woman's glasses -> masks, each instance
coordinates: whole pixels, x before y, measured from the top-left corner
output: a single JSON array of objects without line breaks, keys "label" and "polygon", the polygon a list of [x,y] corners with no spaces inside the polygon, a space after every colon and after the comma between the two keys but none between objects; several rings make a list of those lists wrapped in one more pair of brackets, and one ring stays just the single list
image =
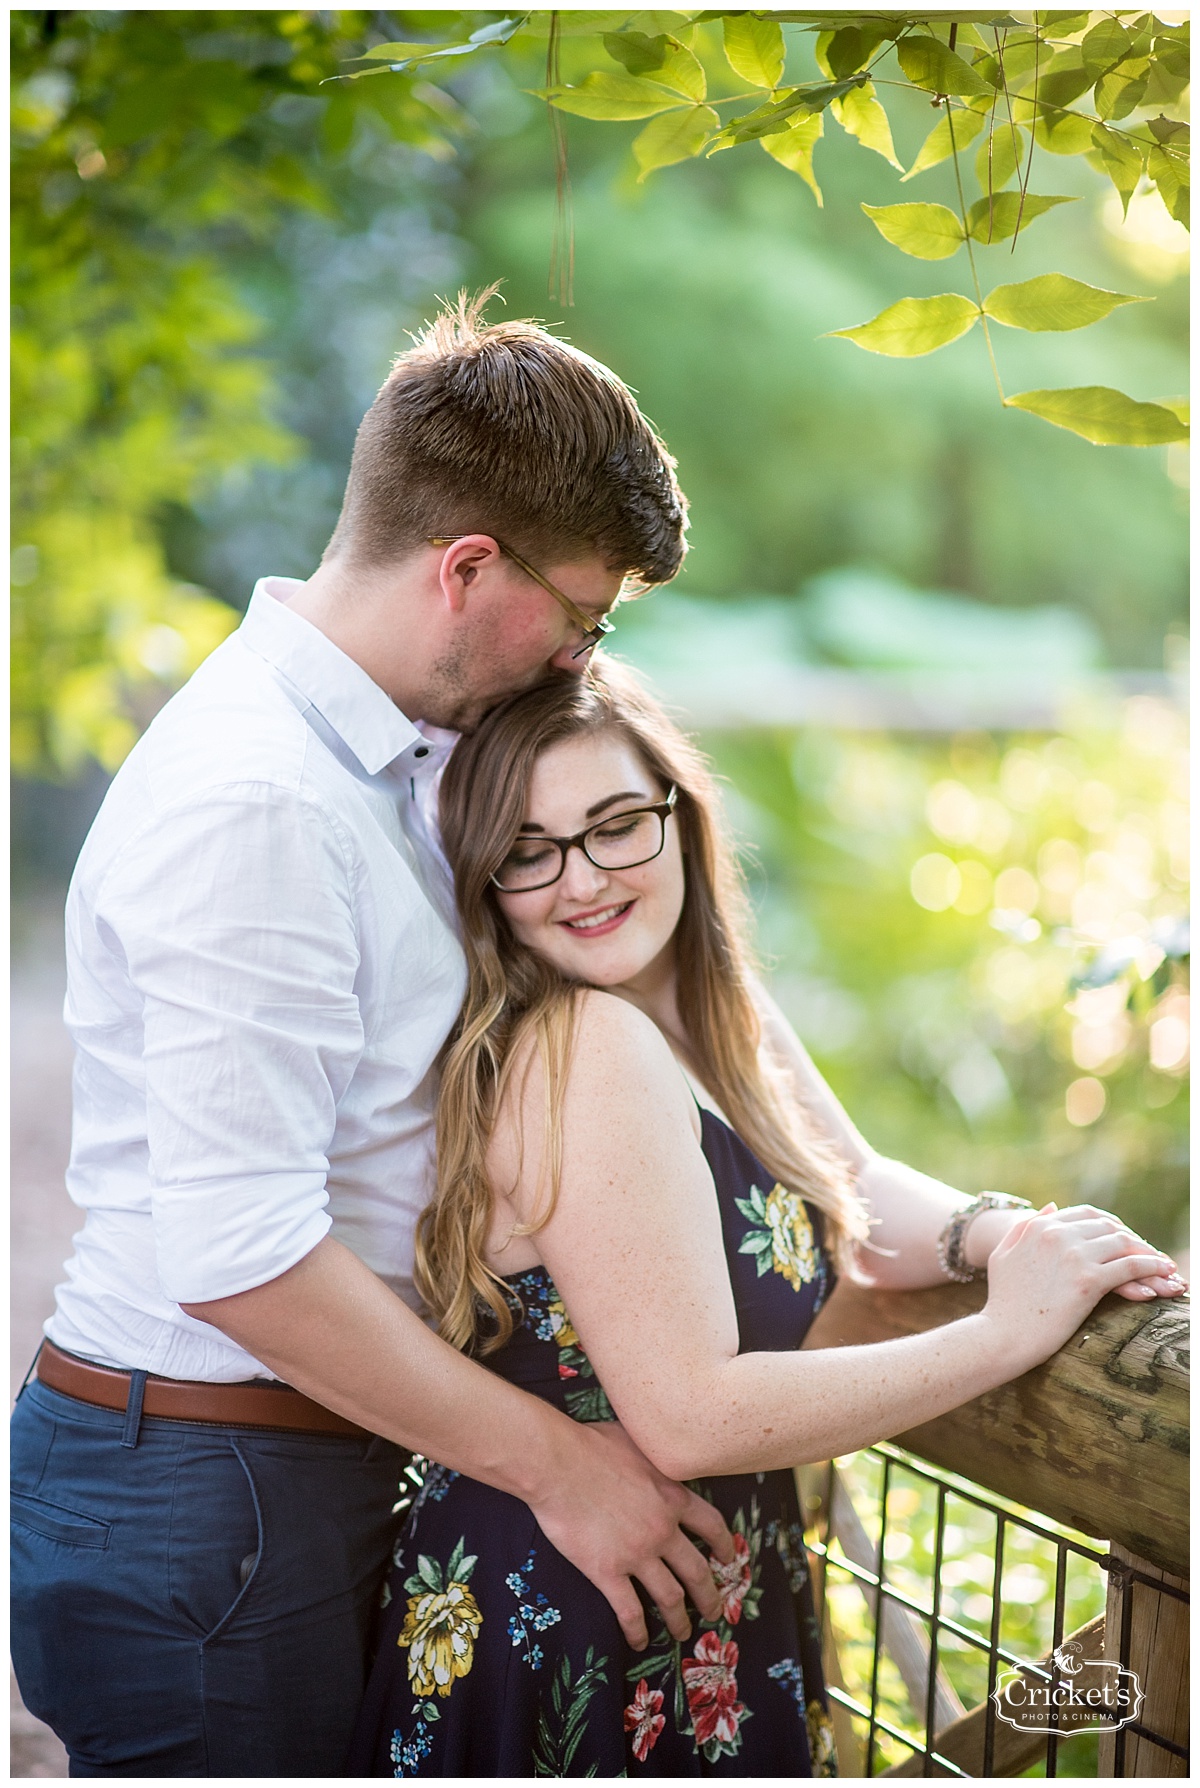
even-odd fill
[{"label": "woman's glasses", "polygon": [[663,851],[666,823],[676,805],[677,788],[672,786],[664,802],[615,814],[570,837],[519,835],[491,880],[501,890],[509,893],[532,891],[552,885],[564,874],[568,850],[577,846],[597,868],[612,870],[631,868],[653,860]]}]

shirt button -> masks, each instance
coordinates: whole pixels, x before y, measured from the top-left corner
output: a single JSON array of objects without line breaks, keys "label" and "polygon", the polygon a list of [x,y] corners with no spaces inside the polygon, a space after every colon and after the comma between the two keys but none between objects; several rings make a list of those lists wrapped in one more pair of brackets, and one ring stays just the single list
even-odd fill
[{"label": "shirt button", "polygon": [[429,755],[429,747],[425,746],[420,746],[414,749],[414,757],[418,759],[423,759]]}]

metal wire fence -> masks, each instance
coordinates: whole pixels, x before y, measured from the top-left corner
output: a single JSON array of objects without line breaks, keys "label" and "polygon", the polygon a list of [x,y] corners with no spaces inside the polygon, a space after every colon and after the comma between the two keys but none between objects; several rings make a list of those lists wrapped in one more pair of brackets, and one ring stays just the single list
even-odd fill
[{"label": "metal wire fence", "polygon": [[[1179,1639],[1179,1615],[1157,1622],[1160,1602],[1186,1607],[1187,1591],[1050,1520],[885,1443],[801,1481],[817,1536],[810,1539],[825,1633],[828,1685],[845,1774],[946,1776],[1186,1774],[1188,1750],[1179,1737],[1150,1723],[1150,1699],[1129,1720],[1107,1705],[1081,1715],[1064,1683],[1085,1665],[1146,1669],[1147,1633]],[[1016,1680],[1023,1697],[1044,1703],[1044,1734],[1003,1717],[995,1693]]]}]

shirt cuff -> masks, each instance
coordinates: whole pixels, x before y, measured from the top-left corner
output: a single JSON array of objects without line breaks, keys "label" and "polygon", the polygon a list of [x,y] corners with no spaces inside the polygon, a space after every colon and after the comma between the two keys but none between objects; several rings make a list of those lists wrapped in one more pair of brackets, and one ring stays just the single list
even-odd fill
[{"label": "shirt cuff", "polygon": [[152,1196],[158,1276],[164,1294],[174,1303],[199,1303],[236,1295],[278,1278],[312,1251],[332,1227],[324,1174],[287,1172],[155,1187]]}]

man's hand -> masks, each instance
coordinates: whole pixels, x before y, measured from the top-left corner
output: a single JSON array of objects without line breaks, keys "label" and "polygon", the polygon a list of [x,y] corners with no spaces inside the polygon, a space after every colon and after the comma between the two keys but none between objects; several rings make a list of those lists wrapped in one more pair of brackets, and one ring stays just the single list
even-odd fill
[{"label": "man's hand", "polygon": [[644,1613],[631,1579],[641,1582],[677,1639],[689,1637],[685,1590],[704,1618],[715,1618],[719,1604],[709,1564],[681,1530],[685,1526],[702,1538],[723,1564],[733,1561],[733,1540],[714,1507],[655,1470],[617,1424],[583,1425],[464,1357],[441,1340],[344,1246],[327,1236],[310,1254],[274,1281],[222,1300],[182,1306],[188,1315],[218,1327],[292,1386],[374,1432],[526,1501],[549,1539],[605,1594],[635,1649],[648,1643]]},{"label": "man's hand", "polygon": [[545,1536],[601,1591],[615,1612],[629,1645],[640,1651],[649,1643],[645,1614],[632,1580],[642,1583],[676,1641],[686,1641],[692,1632],[685,1595],[705,1620],[716,1620],[721,1604],[709,1563],[682,1531],[685,1526],[701,1538],[721,1563],[733,1562],[733,1540],[723,1518],[710,1503],[655,1470],[618,1424],[575,1424],[575,1435],[563,1449],[563,1459],[544,1495],[527,1499]]}]

